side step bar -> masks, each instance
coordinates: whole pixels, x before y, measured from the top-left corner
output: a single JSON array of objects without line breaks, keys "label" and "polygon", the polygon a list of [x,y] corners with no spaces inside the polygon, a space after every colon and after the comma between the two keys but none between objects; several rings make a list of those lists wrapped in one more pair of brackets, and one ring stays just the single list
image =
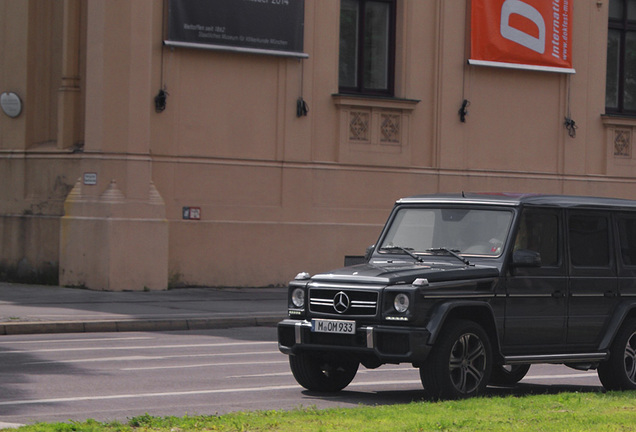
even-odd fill
[{"label": "side step bar", "polygon": [[609,352],[596,352],[594,353],[557,354],[521,356],[504,356],[504,364],[510,365],[521,364],[527,364],[548,363],[552,364],[571,363],[594,363],[607,360],[609,357]]}]

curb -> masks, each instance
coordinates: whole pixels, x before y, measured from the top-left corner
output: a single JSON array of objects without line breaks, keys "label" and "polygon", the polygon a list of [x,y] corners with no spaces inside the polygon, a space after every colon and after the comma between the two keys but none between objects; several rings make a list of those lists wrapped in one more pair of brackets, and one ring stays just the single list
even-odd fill
[{"label": "curb", "polygon": [[54,322],[30,322],[0,323],[0,335],[14,335],[56,333],[118,332],[147,331],[201,330],[206,329],[218,329],[238,327],[274,326],[285,318],[279,315],[261,315],[263,316],[210,318],[172,319],[146,320],[108,320],[77,322],[66,322],[62,321]]}]

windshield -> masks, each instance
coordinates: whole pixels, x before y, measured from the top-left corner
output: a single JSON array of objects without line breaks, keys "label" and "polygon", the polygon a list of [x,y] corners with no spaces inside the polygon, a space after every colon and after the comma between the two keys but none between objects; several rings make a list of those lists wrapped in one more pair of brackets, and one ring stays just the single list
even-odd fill
[{"label": "windshield", "polygon": [[468,255],[496,257],[501,255],[510,227],[513,215],[512,210],[496,209],[491,210],[464,208],[400,208],[379,247],[380,252],[388,253],[403,249],[415,254],[435,254],[445,250]]}]

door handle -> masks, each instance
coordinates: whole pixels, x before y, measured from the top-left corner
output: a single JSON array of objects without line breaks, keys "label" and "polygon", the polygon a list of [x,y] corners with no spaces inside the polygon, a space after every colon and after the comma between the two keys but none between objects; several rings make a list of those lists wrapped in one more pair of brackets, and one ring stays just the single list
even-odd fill
[{"label": "door handle", "polygon": [[607,297],[615,297],[616,295],[616,293],[612,291],[606,291],[605,293],[604,291],[604,296]]},{"label": "door handle", "polygon": [[552,293],[552,297],[555,298],[562,298],[564,297],[564,293],[560,291],[555,291]]}]

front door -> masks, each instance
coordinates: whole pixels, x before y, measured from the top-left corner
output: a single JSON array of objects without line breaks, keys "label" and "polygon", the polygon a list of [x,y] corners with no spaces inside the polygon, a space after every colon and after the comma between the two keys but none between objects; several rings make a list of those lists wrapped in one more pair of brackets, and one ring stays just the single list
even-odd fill
[{"label": "front door", "polygon": [[513,252],[522,250],[538,252],[541,258],[541,267],[511,267],[507,283],[507,289],[503,344],[502,350],[505,355],[520,355],[526,353],[547,353],[563,352],[565,343],[566,329],[567,293],[567,277],[564,256],[562,211],[557,209],[524,208],[517,232]]}]

